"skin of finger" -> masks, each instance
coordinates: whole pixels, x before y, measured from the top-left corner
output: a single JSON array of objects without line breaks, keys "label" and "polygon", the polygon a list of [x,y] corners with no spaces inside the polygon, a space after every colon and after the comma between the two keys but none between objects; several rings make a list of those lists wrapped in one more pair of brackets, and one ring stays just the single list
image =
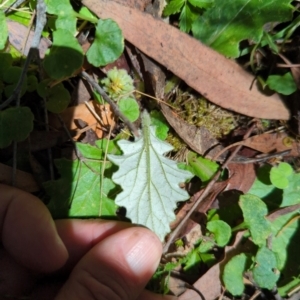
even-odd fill
[{"label": "skin of finger", "polygon": [[28,268],[42,272],[51,272],[56,270],[64,265],[68,257],[67,250],[62,241],[57,233],[55,225],[48,210],[40,200],[32,195],[15,188],[0,184],[0,229],[3,246],[16,261]]},{"label": "skin of finger", "polygon": [[8,254],[1,246],[0,249],[0,296],[4,295],[18,298],[27,294],[30,293],[35,284],[35,280],[32,275],[32,271],[30,271],[19,264],[10,256]]},{"label": "skin of finger", "polygon": [[93,247],[104,239],[113,234],[124,229],[132,227],[132,224],[124,222],[103,220],[97,219],[84,220],[74,219],[55,220],[57,231],[67,249],[69,256],[68,260],[64,267],[64,271],[70,271],[81,258]]},{"label": "skin of finger", "polygon": [[58,295],[54,300],[79,299],[88,299],[131,300],[136,299],[142,291],[156,269],[160,260],[162,249],[161,243],[154,233],[145,228],[132,227],[118,232],[108,237],[94,247],[85,255],[74,269],[66,283]]}]

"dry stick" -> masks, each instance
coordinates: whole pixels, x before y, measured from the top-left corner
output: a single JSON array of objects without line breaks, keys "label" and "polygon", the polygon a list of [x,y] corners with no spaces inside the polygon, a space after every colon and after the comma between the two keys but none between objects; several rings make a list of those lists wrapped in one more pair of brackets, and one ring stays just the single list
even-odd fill
[{"label": "dry stick", "polygon": [[11,10],[15,9],[21,5],[23,3],[27,1],[28,0],[18,0],[16,1],[9,7],[5,10],[4,11],[5,14],[9,13]]},{"label": "dry stick", "polygon": [[[204,189],[203,192],[196,201],[190,210],[171,234],[168,241],[165,244],[163,248],[163,254],[167,253],[168,250],[170,246],[176,237],[183,226],[187,221],[190,217],[192,213],[196,210],[200,203],[207,197],[216,181],[217,181],[221,173],[227,166],[241,148],[242,146],[243,145],[239,145],[230,155],[222,166],[220,170],[215,174],[213,178]],[[255,124],[253,124],[249,129],[246,134],[245,133],[244,140],[248,138],[252,132],[255,126]]]},{"label": "dry stick", "polygon": [[119,109],[117,105],[113,102],[102,88],[98,85],[96,81],[91,78],[85,71],[83,71],[80,73],[81,77],[82,77],[87,80],[90,85],[95,88],[97,92],[101,95],[106,102],[109,103],[113,110],[116,116],[123,120],[123,121],[128,127],[134,135],[135,137],[139,137],[139,134],[137,129],[135,125],[127,119],[124,115]]},{"label": "dry stick", "polygon": [[36,10],[34,10],[29,23],[28,26],[28,28],[26,36],[21,45],[20,52],[21,52],[24,57],[25,55],[26,45],[32,29],[33,23],[35,19],[36,15]]},{"label": "dry stick", "polygon": [[16,87],[13,92],[13,93],[5,102],[0,105],[0,110],[4,109],[6,107],[12,102],[17,99],[16,106],[20,106],[20,94],[22,87],[28,68],[31,61],[38,52],[41,36],[44,27],[46,23],[46,6],[43,0],[38,0],[36,9],[37,9],[36,27],[34,33],[34,34],[29,52],[24,64],[19,80]]},{"label": "dry stick", "polygon": [[[23,83],[30,63],[35,54],[38,53],[38,49],[40,42],[42,32],[44,27],[46,23],[46,6],[43,0],[38,0],[37,5],[37,9],[36,26],[30,49],[27,57],[20,77],[16,87],[12,94],[5,102],[0,105],[0,110],[4,108],[10,104],[10,103],[16,99],[16,107],[20,107],[20,95]],[[17,158],[16,160],[17,154],[17,142],[14,141],[13,146],[13,164],[12,181],[12,185],[15,186],[16,182]]]}]

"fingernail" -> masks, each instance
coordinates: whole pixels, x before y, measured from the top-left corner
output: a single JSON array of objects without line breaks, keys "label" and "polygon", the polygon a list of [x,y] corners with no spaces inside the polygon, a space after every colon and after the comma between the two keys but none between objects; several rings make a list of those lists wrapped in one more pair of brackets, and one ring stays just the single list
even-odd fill
[{"label": "fingernail", "polygon": [[125,258],[128,264],[131,269],[137,276],[141,276],[147,269],[148,273],[151,269],[153,273],[154,273],[159,263],[161,257],[162,251],[162,247],[161,243],[155,234],[146,229],[142,230],[140,229],[135,230],[126,242],[126,249],[124,249]]}]

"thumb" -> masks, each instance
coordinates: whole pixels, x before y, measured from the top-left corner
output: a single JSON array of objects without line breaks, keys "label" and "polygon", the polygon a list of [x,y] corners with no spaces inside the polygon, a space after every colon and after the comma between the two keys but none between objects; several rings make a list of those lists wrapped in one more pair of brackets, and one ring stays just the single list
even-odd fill
[{"label": "thumb", "polygon": [[57,296],[55,300],[80,299],[88,299],[131,300],[136,299],[142,291],[156,269],[160,260],[162,249],[161,243],[154,233],[145,228],[133,227],[118,232],[108,237],[98,244],[93,247],[81,260],[73,270],[68,280]]}]

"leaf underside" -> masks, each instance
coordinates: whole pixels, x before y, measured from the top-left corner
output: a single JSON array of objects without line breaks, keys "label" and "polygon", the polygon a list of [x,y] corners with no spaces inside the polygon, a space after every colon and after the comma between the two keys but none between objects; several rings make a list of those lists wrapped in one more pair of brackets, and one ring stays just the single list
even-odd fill
[{"label": "leaf underside", "polygon": [[155,136],[155,126],[150,126],[149,115],[148,114],[142,118],[148,118],[149,120],[144,122],[143,133],[135,142],[130,142],[124,140],[117,142],[123,152],[122,156],[109,155],[108,158],[114,163],[119,166],[119,170],[115,173],[112,178],[114,182],[122,186],[123,190],[115,199],[116,204],[125,207],[127,211],[127,216],[132,222],[146,226],[152,230],[163,240],[166,234],[170,231],[169,224],[175,217],[174,211],[177,202],[186,200],[189,196],[187,192],[179,187],[179,183],[183,182],[192,177],[192,174],[186,171],[178,169],[176,162],[163,156],[163,154],[172,150],[172,146],[167,143],[160,140]]}]

